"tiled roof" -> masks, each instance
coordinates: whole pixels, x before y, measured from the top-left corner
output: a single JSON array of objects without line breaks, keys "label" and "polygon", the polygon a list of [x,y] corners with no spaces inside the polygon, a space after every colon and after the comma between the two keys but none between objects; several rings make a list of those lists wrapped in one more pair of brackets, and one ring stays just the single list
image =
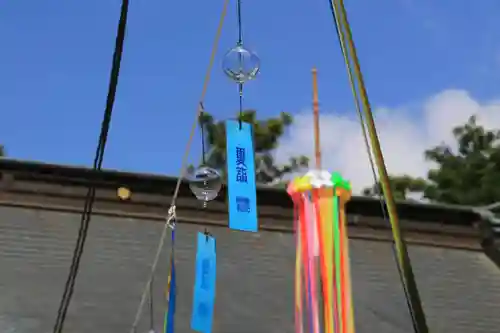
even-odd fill
[{"label": "tiled roof", "polygon": [[[0,207],[0,332],[41,333],[51,332],[69,266],[79,221],[79,215],[28,209]],[[217,294],[214,333],[293,332],[293,284],[294,246],[291,233],[263,232],[258,234],[234,232],[222,227],[215,227],[210,230],[217,238],[218,261]],[[121,333],[129,331],[160,235],[163,224],[153,221],[95,216],[93,220],[74,296],[65,327],[65,332],[72,333],[96,332]],[[477,333],[492,333],[500,331],[500,270],[481,252],[410,246],[410,253],[430,327],[432,332]],[[386,242],[351,240],[351,252],[357,329],[357,333],[404,333],[412,331],[390,244]],[[195,233],[203,227],[190,224],[180,224],[176,251],[179,286],[177,332],[188,332],[191,306],[194,260]],[[155,283],[155,321],[157,328],[161,328],[164,286],[166,282],[168,246]],[[145,311],[140,332],[147,332],[149,315]]]}]

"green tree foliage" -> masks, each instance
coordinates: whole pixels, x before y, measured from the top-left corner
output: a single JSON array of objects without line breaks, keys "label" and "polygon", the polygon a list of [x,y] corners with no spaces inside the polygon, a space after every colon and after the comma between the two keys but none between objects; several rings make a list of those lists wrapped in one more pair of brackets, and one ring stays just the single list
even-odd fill
[{"label": "green tree foliage", "polygon": [[[426,159],[435,163],[436,167],[428,172],[427,179],[414,179],[408,176],[396,177],[391,177],[391,183],[396,199],[406,199],[409,192],[421,192],[425,198],[435,202],[464,205],[485,205],[500,201],[500,130],[489,131],[477,124],[476,117],[472,116],[467,123],[453,129],[453,134],[456,141],[456,149],[444,144],[431,148],[425,152]],[[364,195],[380,195],[379,185],[364,190]]]},{"label": "green tree foliage", "polygon": [[0,145],[0,157],[4,157],[5,155],[5,149],[3,145]]},{"label": "green tree foliage", "polygon": [[[277,117],[264,120],[258,120],[256,116],[256,111],[252,110],[245,110],[241,116],[241,120],[253,125],[254,134],[256,166],[256,182],[262,184],[270,184],[274,185],[282,183],[283,177],[290,173],[297,172],[308,166],[308,158],[304,156],[292,157],[286,165],[281,166],[276,164],[272,154],[279,144],[279,140],[293,121],[292,115],[283,112]],[[208,113],[204,112],[200,119],[200,126],[203,126],[205,132],[206,154],[206,165],[219,170],[225,175],[226,157],[226,138],[225,125],[224,121],[217,121]]]},{"label": "green tree foliage", "polygon": [[473,115],[467,123],[452,130],[458,146],[456,150],[446,145],[441,145],[428,150],[425,153],[427,159],[436,163],[438,167],[429,171],[428,176],[430,183],[424,192],[425,197],[433,201],[445,203],[467,205],[486,205],[500,200],[500,130],[488,131],[482,126],[477,125],[476,119]]}]

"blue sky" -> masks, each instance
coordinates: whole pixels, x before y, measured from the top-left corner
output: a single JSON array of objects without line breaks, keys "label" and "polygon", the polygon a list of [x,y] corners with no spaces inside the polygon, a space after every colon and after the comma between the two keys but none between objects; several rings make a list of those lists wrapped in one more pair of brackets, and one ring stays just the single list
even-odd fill
[{"label": "blue sky", "polygon": [[[17,158],[78,165],[91,165],[105,101],[120,4],[118,0],[57,1],[5,0],[0,6],[0,108],[2,115],[0,138],[10,156]],[[130,7],[128,31],[110,138],[104,165],[108,168],[177,175],[180,161],[194,116],[223,0],[187,1],[133,0]],[[460,0],[401,0],[355,1],[347,0],[346,4],[371,100],[375,106],[395,107],[415,103],[446,89],[464,89],[480,101],[500,97],[497,90],[500,72],[500,2],[493,0],[470,1]],[[352,99],[326,0],[297,0],[287,1],[243,0],[244,39],[248,47],[257,52],[262,60],[262,71],[259,79],[248,84],[245,91],[245,107],[257,109],[261,118],[274,115],[281,111],[300,113],[311,105],[310,68],[318,67],[321,103],[325,111],[352,112]],[[224,28],[217,60],[205,103],[206,109],[220,119],[234,117],[238,102],[236,87],[220,71],[221,56],[236,43],[235,2],[233,0]],[[193,162],[199,154],[198,139],[191,154]]]}]

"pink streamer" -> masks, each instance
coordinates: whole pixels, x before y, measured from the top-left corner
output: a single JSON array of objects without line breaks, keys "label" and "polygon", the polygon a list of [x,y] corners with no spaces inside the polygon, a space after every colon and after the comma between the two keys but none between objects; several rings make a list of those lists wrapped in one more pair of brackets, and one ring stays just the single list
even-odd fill
[{"label": "pink streamer", "polygon": [[[310,283],[310,288],[312,307],[311,311],[314,333],[319,333],[319,318],[318,311],[317,288],[316,284],[317,282],[317,273],[315,257],[315,247],[319,247],[319,245],[315,244],[315,217],[313,214],[313,205],[309,198],[309,194],[303,194],[304,210],[304,217],[303,221],[305,225],[307,244],[302,244],[308,247],[308,267]],[[317,242],[317,232],[316,230],[316,244]],[[317,252],[319,253],[319,248]]]},{"label": "pink streamer", "polygon": [[316,209],[315,205],[311,202],[309,202],[310,211],[312,224],[311,226],[313,230],[313,251],[314,257],[318,258],[320,253],[319,248],[319,240],[318,229],[316,224],[318,223],[316,220],[317,215],[316,213]]}]

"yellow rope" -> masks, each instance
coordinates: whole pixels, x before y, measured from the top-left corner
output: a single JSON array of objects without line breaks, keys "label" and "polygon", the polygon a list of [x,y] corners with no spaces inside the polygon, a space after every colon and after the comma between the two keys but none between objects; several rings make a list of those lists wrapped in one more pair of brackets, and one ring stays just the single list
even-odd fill
[{"label": "yellow rope", "polygon": [[211,74],[213,68],[223,26],[227,12],[229,0],[224,0],[224,4],[222,10],[217,30],[213,43],[211,51],[210,60],[206,72],[195,118],[193,122],[188,140],[183,157],[182,162],[181,169],[172,198],[168,216],[163,229],[152,266],[149,278],[144,289],[131,331],[131,333],[135,333],[138,324],[140,320],[147,297],[161,254],[166,238],[167,233],[172,221],[175,217],[175,206],[183,176],[184,177],[187,166],[187,161],[194,136],[199,122],[199,118],[203,110],[202,106],[204,101],[210,80]]}]

